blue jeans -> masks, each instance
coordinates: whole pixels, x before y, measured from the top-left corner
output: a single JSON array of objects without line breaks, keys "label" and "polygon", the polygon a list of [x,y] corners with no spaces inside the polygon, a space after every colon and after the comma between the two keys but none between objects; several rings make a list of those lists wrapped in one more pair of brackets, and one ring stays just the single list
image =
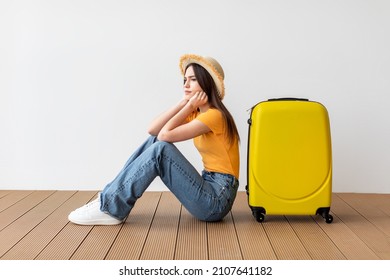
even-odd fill
[{"label": "blue jeans", "polygon": [[206,221],[217,221],[223,219],[230,211],[234,201],[239,183],[235,177],[229,174],[203,171],[201,175],[175,146],[171,143],[160,141],[154,136],[150,136],[131,156],[116,178],[104,188],[101,194],[101,210],[120,220],[126,218],[134,206],[136,202],[142,195],[155,178],[159,176],[172,193],[176,196],[181,203],[192,215],[201,220]]}]

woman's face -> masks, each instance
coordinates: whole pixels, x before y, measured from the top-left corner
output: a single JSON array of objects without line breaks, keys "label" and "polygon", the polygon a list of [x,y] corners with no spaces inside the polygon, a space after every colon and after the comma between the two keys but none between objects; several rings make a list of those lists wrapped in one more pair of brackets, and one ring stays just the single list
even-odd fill
[{"label": "woman's face", "polygon": [[184,77],[184,91],[186,96],[190,96],[197,92],[203,91],[198,82],[195,76],[192,66],[189,66],[186,71]]}]

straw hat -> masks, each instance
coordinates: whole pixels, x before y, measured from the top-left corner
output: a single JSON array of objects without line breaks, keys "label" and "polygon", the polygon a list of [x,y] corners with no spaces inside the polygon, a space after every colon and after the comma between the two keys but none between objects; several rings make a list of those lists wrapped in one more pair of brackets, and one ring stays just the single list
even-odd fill
[{"label": "straw hat", "polygon": [[225,97],[224,76],[224,72],[221,66],[214,58],[210,57],[203,57],[198,55],[192,54],[184,54],[180,59],[180,68],[182,75],[184,75],[186,68],[189,64],[194,63],[199,65],[206,69],[213,79],[217,87],[219,96],[221,100]]}]

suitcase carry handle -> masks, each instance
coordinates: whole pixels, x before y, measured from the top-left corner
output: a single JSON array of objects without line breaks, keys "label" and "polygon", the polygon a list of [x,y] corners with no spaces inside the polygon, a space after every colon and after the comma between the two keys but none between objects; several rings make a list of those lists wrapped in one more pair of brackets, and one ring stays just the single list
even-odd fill
[{"label": "suitcase carry handle", "polygon": [[285,97],[283,98],[272,98],[267,100],[270,101],[309,101],[309,99],[305,98],[295,98],[289,97]]},{"label": "suitcase carry handle", "polygon": [[[282,98],[271,98],[266,101],[272,101],[270,102],[275,101],[304,101],[308,102],[310,100],[306,98],[299,98],[289,97],[286,97]],[[258,103],[247,110],[247,112],[251,112],[254,107],[258,104],[262,102],[260,102]],[[249,119],[248,122],[249,124]]]}]

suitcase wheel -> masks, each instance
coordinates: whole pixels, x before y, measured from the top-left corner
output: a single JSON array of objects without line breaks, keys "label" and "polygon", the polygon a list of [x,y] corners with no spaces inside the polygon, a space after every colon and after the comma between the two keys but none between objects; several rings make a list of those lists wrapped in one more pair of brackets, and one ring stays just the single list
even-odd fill
[{"label": "suitcase wheel", "polygon": [[264,221],[265,217],[265,209],[261,207],[253,207],[252,209],[252,213],[255,218],[257,222],[262,223]]},{"label": "suitcase wheel", "polygon": [[327,223],[329,223],[327,224],[332,223],[333,219],[333,216],[329,214],[325,217],[326,224]]},{"label": "suitcase wheel", "polygon": [[332,223],[333,219],[333,217],[330,213],[329,215],[330,209],[329,207],[324,207],[326,208],[320,208],[317,210],[317,214],[322,216],[328,224]]}]

